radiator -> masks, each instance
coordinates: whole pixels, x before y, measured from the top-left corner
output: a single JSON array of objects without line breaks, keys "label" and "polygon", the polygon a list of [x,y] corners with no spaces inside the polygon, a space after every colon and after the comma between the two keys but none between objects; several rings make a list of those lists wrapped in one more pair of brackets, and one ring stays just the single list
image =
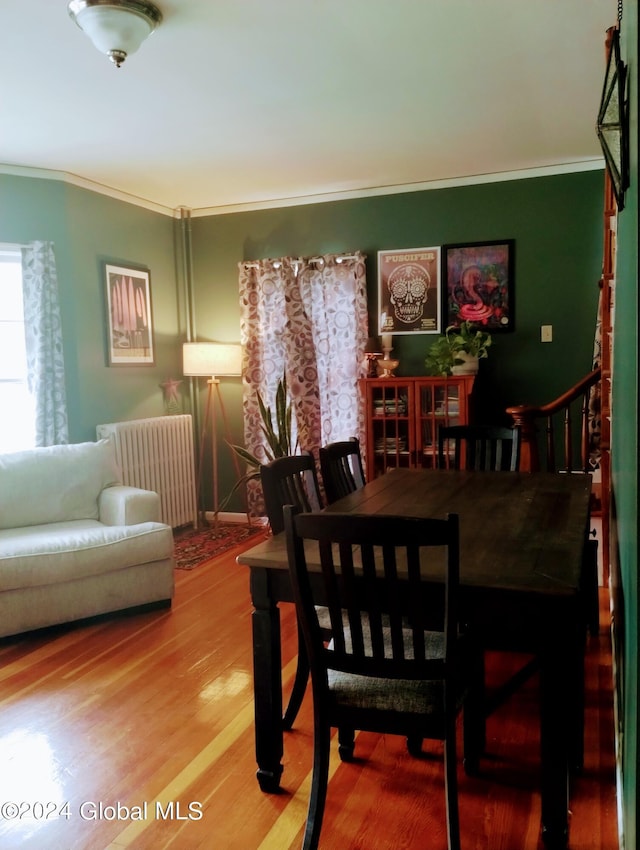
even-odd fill
[{"label": "radiator", "polygon": [[96,431],[98,439],[109,438],[114,443],[117,461],[121,470],[123,484],[155,491],[160,496],[161,510],[161,520],[174,528],[197,522],[192,415],[182,414],[98,425]]}]

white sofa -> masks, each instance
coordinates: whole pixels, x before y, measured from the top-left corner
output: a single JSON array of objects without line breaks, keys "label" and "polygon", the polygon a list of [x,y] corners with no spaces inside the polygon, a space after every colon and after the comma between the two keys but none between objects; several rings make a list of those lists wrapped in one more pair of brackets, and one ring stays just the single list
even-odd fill
[{"label": "white sofa", "polygon": [[109,440],[40,448],[0,456],[0,637],[151,603],[171,603],[174,587],[173,532],[169,526],[159,522],[159,498],[156,493],[120,485],[114,450]]}]

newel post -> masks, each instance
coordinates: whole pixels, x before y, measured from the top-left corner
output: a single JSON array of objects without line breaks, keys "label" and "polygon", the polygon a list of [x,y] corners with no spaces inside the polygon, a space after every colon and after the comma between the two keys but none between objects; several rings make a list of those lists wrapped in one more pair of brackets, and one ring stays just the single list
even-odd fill
[{"label": "newel post", "polygon": [[536,436],[535,418],[538,408],[521,405],[505,409],[506,413],[512,417],[515,426],[520,431],[520,472],[535,472],[540,470],[539,452]]}]

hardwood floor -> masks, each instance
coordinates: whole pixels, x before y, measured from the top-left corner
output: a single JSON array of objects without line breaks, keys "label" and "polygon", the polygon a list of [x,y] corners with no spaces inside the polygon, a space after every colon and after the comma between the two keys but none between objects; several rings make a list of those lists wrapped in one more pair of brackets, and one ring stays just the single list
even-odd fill
[{"label": "hardwood floor", "polygon": [[[247,571],[235,564],[237,548],[190,572],[179,571],[173,608],[5,641],[0,644],[0,848],[35,850],[164,850],[286,850],[300,846],[308,798],[312,751],[311,703],[309,690],[294,730],[286,735],[282,794],[261,794],[255,779],[253,724],[250,604]],[[360,733],[356,743],[357,763],[341,765],[335,749],[321,844],[322,850],[417,850],[446,848],[441,747],[429,743],[423,759],[409,757],[403,739]],[[463,850],[534,850],[543,846],[539,839],[538,750],[536,682],[534,678],[488,721],[488,752],[479,778],[467,778],[460,769],[461,832]],[[615,850],[617,846],[610,646],[607,609],[602,599],[601,635],[588,644],[585,767],[572,788],[571,850]],[[296,634],[293,607],[283,606],[282,626],[287,678],[295,671]],[[489,659],[489,674],[499,680],[518,659],[495,655]]]}]

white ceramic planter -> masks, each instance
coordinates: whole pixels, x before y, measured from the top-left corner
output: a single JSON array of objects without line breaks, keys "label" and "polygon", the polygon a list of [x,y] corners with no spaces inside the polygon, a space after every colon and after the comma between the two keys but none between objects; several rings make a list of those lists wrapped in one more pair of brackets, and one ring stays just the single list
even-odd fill
[{"label": "white ceramic planter", "polygon": [[456,358],[464,361],[463,363],[452,366],[452,375],[462,375],[477,374],[479,367],[479,360],[477,356],[470,355],[464,352],[460,352],[456,354]]}]

